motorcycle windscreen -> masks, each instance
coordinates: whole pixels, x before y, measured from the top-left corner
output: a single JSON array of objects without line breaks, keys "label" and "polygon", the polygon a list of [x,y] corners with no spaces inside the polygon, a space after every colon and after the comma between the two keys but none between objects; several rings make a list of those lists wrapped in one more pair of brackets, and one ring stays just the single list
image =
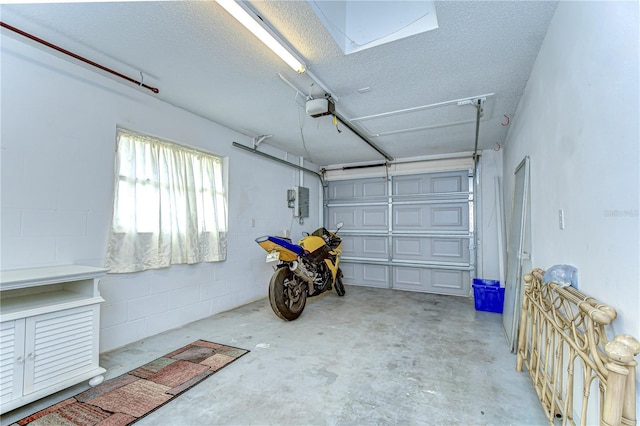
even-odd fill
[{"label": "motorcycle windscreen", "polygon": [[255,241],[266,251],[270,253],[276,251],[280,253],[280,260],[285,261],[291,261],[296,260],[298,256],[302,254],[304,250],[301,246],[294,244],[287,240],[276,237],[269,236],[265,236],[256,239]]}]

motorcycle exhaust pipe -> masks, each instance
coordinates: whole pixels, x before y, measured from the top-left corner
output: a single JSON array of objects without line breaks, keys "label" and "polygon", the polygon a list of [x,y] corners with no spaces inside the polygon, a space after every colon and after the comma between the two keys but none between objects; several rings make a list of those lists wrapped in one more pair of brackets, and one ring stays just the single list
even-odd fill
[{"label": "motorcycle exhaust pipe", "polygon": [[289,263],[289,269],[297,276],[309,284],[312,289],[314,282],[313,278],[313,274],[308,271],[300,262],[294,260]]}]

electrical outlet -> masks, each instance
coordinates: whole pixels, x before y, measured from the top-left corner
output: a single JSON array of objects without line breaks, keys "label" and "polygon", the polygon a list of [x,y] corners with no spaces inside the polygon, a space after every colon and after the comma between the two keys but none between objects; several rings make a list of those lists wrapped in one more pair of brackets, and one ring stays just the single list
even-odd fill
[{"label": "electrical outlet", "polygon": [[559,228],[562,230],[566,229],[565,228],[565,222],[564,211],[563,209],[559,209]]}]

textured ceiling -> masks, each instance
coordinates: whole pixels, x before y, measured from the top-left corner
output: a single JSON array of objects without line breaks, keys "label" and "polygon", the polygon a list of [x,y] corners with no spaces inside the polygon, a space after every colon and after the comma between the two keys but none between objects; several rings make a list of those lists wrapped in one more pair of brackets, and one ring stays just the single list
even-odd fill
[{"label": "textured ceiling", "polygon": [[[438,29],[345,56],[306,1],[250,1],[249,6],[302,57],[318,83],[305,74],[299,76],[212,1],[153,2],[71,3],[16,5],[1,5],[2,21],[135,78],[143,74],[145,83],[160,88],[159,95],[149,94],[253,137],[265,134],[274,135],[264,142],[304,157],[321,166],[383,160],[382,156],[342,125],[335,127],[331,117],[311,118],[305,113],[305,99],[292,85],[305,95],[323,96],[326,88],[336,98],[336,111],[348,120],[377,116],[351,122],[372,142],[396,159],[472,151],[475,143],[475,107],[451,101],[488,95],[480,125],[479,148],[492,148],[503,142],[508,130],[506,114],[512,121],[520,98],[557,3],[548,1],[436,1]],[[365,87],[372,89],[364,94],[357,90]]]}]

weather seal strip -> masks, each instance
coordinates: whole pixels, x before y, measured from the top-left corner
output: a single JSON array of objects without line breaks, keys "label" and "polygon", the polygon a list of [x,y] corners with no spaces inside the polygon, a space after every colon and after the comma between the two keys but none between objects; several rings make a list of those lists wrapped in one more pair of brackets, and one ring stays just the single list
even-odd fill
[{"label": "weather seal strip", "polygon": [[4,22],[0,21],[0,26],[16,33],[20,35],[64,54],[72,57],[75,59],[100,69],[101,70],[121,78],[139,86],[149,90],[156,94],[159,93],[159,89],[155,87],[150,86],[118,72],[95,62],[69,51],[52,43],[46,41],[38,37],[21,30]]}]

